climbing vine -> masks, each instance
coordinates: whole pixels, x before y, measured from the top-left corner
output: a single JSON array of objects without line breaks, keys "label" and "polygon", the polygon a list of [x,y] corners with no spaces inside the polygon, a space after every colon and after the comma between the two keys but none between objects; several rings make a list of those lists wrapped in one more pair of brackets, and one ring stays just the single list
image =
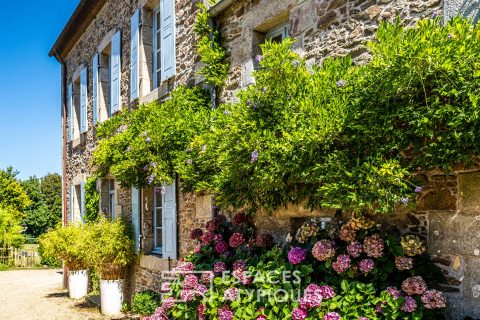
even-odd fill
[{"label": "climbing vine", "polygon": [[97,189],[97,178],[94,176],[88,178],[85,185],[85,222],[92,222],[98,220],[100,211],[99,206],[100,195]]},{"label": "climbing vine", "polygon": [[[100,144],[94,155],[94,165],[100,173],[110,173],[125,185],[158,185],[164,181],[171,181],[175,173],[180,174],[184,190],[217,193],[217,205],[272,210],[290,203],[305,203],[312,208],[327,207],[358,211],[388,212],[398,205],[408,203],[422,184],[415,175],[419,168],[428,169],[439,167],[448,170],[459,164],[466,166],[476,163],[480,152],[480,112],[479,108],[480,86],[480,27],[458,17],[443,26],[439,19],[419,21],[415,27],[406,28],[400,21],[381,24],[374,40],[368,44],[372,61],[362,66],[355,65],[349,57],[326,58],[320,65],[310,66],[296,53],[290,49],[293,40],[288,39],[281,44],[266,43],[262,48],[263,56],[259,57],[261,68],[253,73],[256,82],[237,94],[238,102],[220,105],[214,110],[209,109],[209,101],[201,90],[181,87],[165,103],[146,105],[108,121],[99,128]],[[206,17],[196,28],[206,27]]]},{"label": "climbing vine", "polygon": [[194,31],[198,38],[196,49],[203,64],[198,73],[203,76],[205,80],[208,84],[220,87],[225,83],[228,74],[229,64],[226,59],[226,51],[223,45],[223,41],[220,33],[216,28],[212,26],[209,20],[209,15],[207,7],[204,4],[200,3],[198,5],[199,9],[194,27]]}]

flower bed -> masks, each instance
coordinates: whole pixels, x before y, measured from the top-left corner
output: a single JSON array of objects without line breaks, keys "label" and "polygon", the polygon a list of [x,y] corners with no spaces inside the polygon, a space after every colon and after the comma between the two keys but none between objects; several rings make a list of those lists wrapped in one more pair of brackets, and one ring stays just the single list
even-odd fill
[{"label": "flower bed", "polygon": [[161,305],[149,319],[293,319],[297,320],[310,319],[334,320],[339,319],[441,319],[447,301],[441,292],[428,287],[427,283],[434,282],[437,275],[426,254],[421,239],[414,235],[397,237],[367,218],[353,218],[345,223],[337,221],[331,223],[325,228],[314,219],[306,222],[299,229],[293,241],[282,248],[274,244],[272,236],[263,234],[257,235],[247,214],[239,213],[230,221],[224,216],[219,216],[205,225],[206,230],[194,229],[190,236],[198,242],[194,251],[173,270],[173,280],[162,285],[163,300]]}]

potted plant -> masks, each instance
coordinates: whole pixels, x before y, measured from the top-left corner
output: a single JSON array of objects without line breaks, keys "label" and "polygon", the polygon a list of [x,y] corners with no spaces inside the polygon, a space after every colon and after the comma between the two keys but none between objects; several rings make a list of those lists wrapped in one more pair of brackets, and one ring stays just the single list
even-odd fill
[{"label": "potted plant", "polygon": [[68,281],[69,295],[71,299],[80,299],[87,295],[88,291],[88,268],[89,264],[87,244],[88,240],[88,231],[83,224],[71,224],[65,227],[59,227],[43,235],[40,239],[40,244],[43,249],[43,257],[55,258],[63,261],[64,265],[68,271]]},{"label": "potted plant", "polygon": [[90,248],[91,246],[90,256],[92,263],[100,275],[101,312],[105,315],[117,315],[121,313],[123,301],[124,281],[124,276],[129,265],[133,262],[135,257],[133,235],[131,226],[120,219],[110,220],[103,218],[97,222],[89,225],[92,233]]}]

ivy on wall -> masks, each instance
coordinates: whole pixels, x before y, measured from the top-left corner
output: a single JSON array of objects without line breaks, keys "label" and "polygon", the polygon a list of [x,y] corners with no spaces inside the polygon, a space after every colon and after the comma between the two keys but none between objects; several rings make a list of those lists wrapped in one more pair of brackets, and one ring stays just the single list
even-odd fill
[{"label": "ivy on wall", "polygon": [[420,184],[415,175],[419,168],[429,169],[439,167],[447,170],[458,164],[470,165],[476,162],[480,153],[480,115],[478,106],[480,93],[480,27],[458,17],[443,26],[438,19],[419,21],[415,28],[406,28],[399,22],[381,24],[376,39],[369,43],[371,62],[359,67],[347,57],[326,58],[321,65],[308,67],[303,59],[291,49],[292,39],[279,44],[268,43],[264,45],[260,63],[262,68],[254,72],[255,82],[238,94],[238,102],[222,105],[211,111],[208,100],[200,89],[179,87],[165,103],[146,105],[105,122],[98,130],[103,139],[94,154],[94,165],[101,175],[108,172],[125,185],[158,185],[173,178],[175,171],[182,179],[184,189],[217,193],[217,205],[273,210],[289,203],[305,203],[312,208],[329,207],[356,211],[389,212],[397,205],[413,200],[415,190]]}]

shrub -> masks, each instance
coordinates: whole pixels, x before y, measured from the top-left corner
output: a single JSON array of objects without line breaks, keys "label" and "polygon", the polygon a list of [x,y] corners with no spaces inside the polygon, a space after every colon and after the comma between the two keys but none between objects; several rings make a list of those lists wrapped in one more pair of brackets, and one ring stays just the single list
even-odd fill
[{"label": "shrub", "polygon": [[97,221],[100,215],[100,211],[99,206],[100,195],[97,189],[97,178],[94,176],[87,179],[85,186],[85,216],[84,218],[86,222],[92,222]]},{"label": "shrub", "polygon": [[88,224],[86,229],[90,230],[90,235],[88,238],[89,246],[88,253],[90,265],[94,266],[99,273],[102,280],[116,280],[123,279],[127,267],[133,262],[135,257],[133,235],[131,226],[123,220],[117,219],[111,221],[101,217],[98,222]]},{"label": "shrub", "polygon": [[90,230],[81,224],[70,224],[64,228],[60,226],[53,230],[41,236],[39,241],[40,245],[43,249],[43,259],[52,259],[63,260],[66,267],[70,270],[82,270],[87,269],[90,265],[90,250],[89,246]]},{"label": "shrub", "polygon": [[38,248],[38,252],[41,258],[40,264],[44,266],[47,266],[51,268],[58,268],[62,267],[62,261],[56,257],[52,256],[49,256],[45,255],[45,251],[42,244],[40,244]]},{"label": "shrub", "polygon": [[134,313],[138,314],[145,315],[153,314],[159,305],[160,303],[160,295],[153,291],[148,290],[139,292],[134,295],[132,300],[131,309]]},{"label": "shrub", "polygon": [[[163,298],[161,306],[155,311],[155,317],[162,319],[169,317],[180,319],[322,319],[440,319],[445,310],[445,299],[442,293],[427,288],[427,282],[436,282],[433,264],[421,264],[425,248],[418,237],[411,235],[395,237],[368,219],[354,217],[346,223],[334,222],[326,229],[315,220],[306,222],[300,229],[291,243],[291,248],[268,247],[264,244],[273,244],[266,235],[254,236],[252,226],[243,218],[234,217],[233,221],[244,221],[241,225],[233,224],[221,215],[205,225],[206,231],[192,230],[192,238],[197,239],[198,245],[194,252],[176,267],[173,273],[176,277],[169,283],[162,286]],[[201,275],[190,271],[204,271]]]}]

